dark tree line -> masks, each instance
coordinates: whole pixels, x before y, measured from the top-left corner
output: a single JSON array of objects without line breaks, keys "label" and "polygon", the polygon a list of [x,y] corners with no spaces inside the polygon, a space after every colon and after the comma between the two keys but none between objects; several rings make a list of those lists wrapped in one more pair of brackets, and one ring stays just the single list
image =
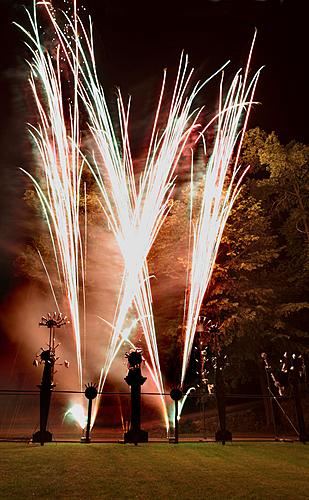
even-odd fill
[{"label": "dark tree line", "polygon": [[[258,128],[246,132],[241,159],[242,166],[251,166],[226,225],[211,282],[203,303],[200,315],[220,325],[220,345],[228,354],[230,363],[229,378],[232,387],[250,383],[263,385],[263,366],[261,362],[261,352],[267,351],[270,357],[278,361],[285,351],[305,353],[309,351],[309,146],[293,141],[286,145],[281,144],[275,132],[269,134]],[[188,217],[187,193],[184,193],[175,203],[150,255],[150,261],[159,279],[167,277],[177,283],[177,278],[186,266],[185,241],[189,234],[185,222]],[[178,372],[174,354],[181,351],[181,327],[184,297],[180,295],[179,307],[174,308],[174,317],[160,318],[160,308],[156,320],[160,330],[160,353],[169,378],[177,380]],[[167,262],[174,262],[173,269]]]},{"label": "dark tree line", "polygon": [[228,221],[222,242],[209,294],[205,299],[204,308],[205,315],[209,314],[221,324],[222,342],[230,356],[231,366],[230,374],[235,384],[254,379],[259,372],[262,389],[263,377],[260,356],[261,351],[267,351],[276,364],[285,351],[303,353],[309,352],[309,165],[309,147],[293,141],[286,145],[281,144],[275,133],[267,134],[262,130],[256,128],[247,132],[242,151],[242,165],[251,164],[250,172]]}]

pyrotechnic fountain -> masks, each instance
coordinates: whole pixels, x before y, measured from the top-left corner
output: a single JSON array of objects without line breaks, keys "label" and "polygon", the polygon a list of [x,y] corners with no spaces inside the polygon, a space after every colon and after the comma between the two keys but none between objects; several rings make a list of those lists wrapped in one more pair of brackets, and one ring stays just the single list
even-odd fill
[{"label": "pyrotechnic fountain", "polygon": [[[147,349],[147,367],[161,399],[164,421],[168,431],[169,422],[164,396],[164,392],[152,306],[152,295],[147,260],[149,252],[169,212],[175,183],[175,171],[179,160],[190,140],[200,141],[207,127],[200,125],[202,108],[194,109],[194,100],[206,83],[221,71],[225,65],[204,82],[196,84],[191,93],[189,88],[193,70],[188,71],[188,57],[182,55],[167,118],[162,133],[158,127],[166,81],[165,73],[143,171],[137,182],[135,177],[128,133],[130,100],[126,109],[119,91],[117,102],[121,132],[120,145],[97,73],[91,25],[89,36],[77,13],[76,0],[74,0],[73,19],[64,13],[66,28],[62,29],[50,2],[34,2],[34,15],[28,14],[31,25],[31,32],[20,26],[28,38],[32,54],[30,83],[39,115],[39,124],[29,129],[41,159],[42,171],[38,181],[33,175],[26,172],[34,184],[49,230],[59,277],[69,305],[75,342],[79,382],[82,387],[83,377],[79,288],[82,288],[84,311],[85,315],[85,268],[82,236],[80,226],[80,186],[83,164],[89,166],[101,194],[101,206],[123,259],[122,280],[113,322],[104,321],[112,327],[107,350],[99,378],[98,391],[101,392],[113,362],[125,340],[135,347],[128,335],[124,336],[124,323],[133,304],[137,321],[141,325]],[[238,193],[241,181],[246,171],[239,172],[238,163],[242,139],[248,119],[259,72],[247,84],[252,45],[244,77],[237,73],[224,100],[221,81],[219,111],[208,126],[216,120],[217,129],[212,155],[206,163],[202,204],[196,225],[191,219],[188,267],[188,280],[184,316],[185,330],[181,382],[183,389],[201,304],[208,287],[225,223]],[[44,6],[57,40],[53,55],[42,45],[36,10],[37,5]],[[95,147],[91,155],[86,153],[80,138],[80,115],[82,108],[88,115],[90,133]],[[65,112],[63,92],[63,64],[71,75],[71,99]],[[57,300],[53,285],[43,261],[56,305]],[[98,409],[100,397],[96,401],[92,424]],[[194,172],[194,157],[192,152],[192,184]],[[240,133],[239,128],[243,121],[245,125]],[[47,99],[40,99],[42,91]],[[191,215],[194,201],[191,197]],[[236,156],[232,163],[235,147]]]}]

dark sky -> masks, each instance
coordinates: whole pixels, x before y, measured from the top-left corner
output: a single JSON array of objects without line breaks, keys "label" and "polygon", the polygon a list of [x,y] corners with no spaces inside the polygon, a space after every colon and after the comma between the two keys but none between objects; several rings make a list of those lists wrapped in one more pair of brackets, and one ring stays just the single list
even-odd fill
[{"label": "dark sky", "polygon": [[[307,96],[308,82],[307,72],[308,42],[307,16],[305,11],[306,1],[296,0],[196,0],[192,3],[169,0],[148,1],[80,0],[80,5],[85,6],[93,18],[96,37],[97,55],[105,88],[112,90],[118,84],[125,93],[132,93],[135,100],[140,101],[139,89],[147,83],[158,86],[163,68],[176,69],[182,48],[188,53],[191,63],[198,71],[199,76],[206,77],[228,59],[232,60],[229,72],[244,64],[255,27],[258,31],[252,66],[254,70],[265,64],[256,95],[263,105],[254,112],[251,125],[259,124],[267,130],[276,130],[284,142],[294,138],[309,142],[309,131],[307,126],[308,102]],[[22,36],[11,23],[15,20],[26,23],[22,5],[31,6],[32,0],[0,0],[1,44],[1,109],[8,110],[15,81],[4,76],[8,72],[21,71],[20,59],[23,55],[21,42]],[[64,0],[53,0],[59,5],[65,5]]]},{"label": "dark sky", "polygon": [[[276,130],[284,143],[293,138],[309,143],[309,131],[307,119],[309,109],[307,95],[309,84],[307,65],[309,42],[305,9],[306,1],[292,0],[208,0],[189,2],[177,2],[173,0],[159,0],[155,2],[116,2],[112,0],[88,1],[83,2],[93,14],[97,37],[97,46],[105,72],[104,79],[110,85],[119,85],[123,89],[132,94],[134,99],[139,99],[139,89],[147,82],[158,82],[163,68],[175,69],[182,48],[188,53],[191,62],[201,78],[208,75],[228,59],[233,61],[226,73],[233,76],[235,70],[245,63],[255,27],[258,31],[252,64],[254,70],[265,64],[258,87],[256,97],[263,104],[255,109],[250,125],[259,125],[269,131]],[[215,84],[217,90],[218,80]]]},{"label": "dark sky", "polygon": [[[160,0],[147,2],[107,0],[80,0],[94,20],[97,57],[101,78],[109,98],[113,100],[115,87],[119,85],[124,94],[133,94],[133,134],[139,136],[145,123],[152,118],[148,113],[156,101],[164,66],[168,68],[172,85],[182,48],[186,51],[200,78],[208,76],[229,59],[233,60],[226,74],[232,76],[237,68],[245,64],[255,27],[258,31],[252,64],[254,70],[265,64],[255,97],[262,103],[252,111],[249,127],[260,126],[269,132],[275,130],[283,142],[293,139],[309,143],[308,114],[308,27],[305,12],[306,0],[196,0],[192,2],[177,2],[173,0]],[[24,208],[22,198],[24,187],[24,179],[18,170],[19,166],[24,165],[29,147],[25,125],[28,119],[29,101],[25,90],[27,74],[21,33],[12,24],[13,20],[26,23],[23,5],[31,6],[31,1],[0,0],[0,85],[1,113],[0,142],[1,208],[0,247],[1,285],[4,295],[10,285],[15,245],[23,236]],[[218,80],[209,89],[207,105],[211,110],[218,88]],[[63,0],[57,0],[58,5],[62,4]]]}]

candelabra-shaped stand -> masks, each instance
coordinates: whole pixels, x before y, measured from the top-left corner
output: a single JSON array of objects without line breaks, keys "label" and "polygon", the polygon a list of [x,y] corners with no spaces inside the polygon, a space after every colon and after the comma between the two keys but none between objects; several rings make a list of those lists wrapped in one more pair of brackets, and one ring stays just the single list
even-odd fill
[{"label": "candelabra-shaped stand", "polygon": [[131,389],[131,417],[130,428],[124,435],[124,443],[133,443],[136,445],[140,442],[148,442],[148,433],[141,429],[141,387],[147,379],[141,375],[142,352],[139,348],[135,350],[131,350],[130,353],[125,353],[128,360],[128,373],[125,380]]},{"label": "candelabra-shaped stand", "polygon": [[[67,318],[63,317],[61,313],[52,315],[48,313],[47,318],[43,316],[39,325],[47,327],[49,330],[49,341],[47,349],[41,348],[41,352],[36,357],[40,359],[35,359],[33,364],[37,367],[39,363],[44,365],[41,383],[39,386],[40,392],[40,430],[34,433],[31,441],[40,443],[42,447],[45,442],[52,442],[52,433],[47,430],[47,425],[49,413],[52,392],[55,386],[54,381],[54,370],[55,364],[58,358],[56,356],[56,350],[59,344],[55,345],[55,328],[59,328],[67,323]],[[65,360],[64,364],[68,367],[69,363]]]}]

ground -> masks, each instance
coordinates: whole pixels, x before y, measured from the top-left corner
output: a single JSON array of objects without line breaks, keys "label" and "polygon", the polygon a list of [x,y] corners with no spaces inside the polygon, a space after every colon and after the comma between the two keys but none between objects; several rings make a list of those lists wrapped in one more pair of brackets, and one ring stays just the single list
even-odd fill
[{"label": "ground", "polygon": [[281,442],[263,443],[251,443],[229,443],[224,446],[218,443],[195,443],[165,444],[151,443],[140,445],[107,444],[51,443],[44,446],[24,443],[0,443],[0,499],[48,498],[53,499],[157,499],[240,499],[309,499],[309,446],[298,442],[290,443]]}]

